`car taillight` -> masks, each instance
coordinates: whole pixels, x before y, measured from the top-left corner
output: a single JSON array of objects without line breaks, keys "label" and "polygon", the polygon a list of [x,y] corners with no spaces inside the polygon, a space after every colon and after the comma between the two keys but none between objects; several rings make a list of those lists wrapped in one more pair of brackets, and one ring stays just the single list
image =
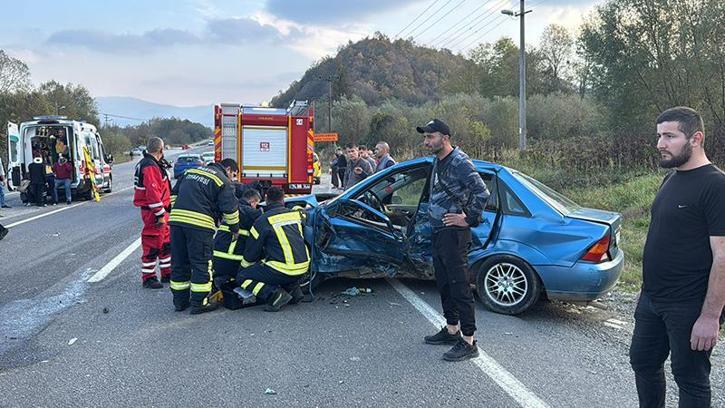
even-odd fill
[{"label": "car taillight", "polygon": [[610,235],[608,232],[606,235],[590,248],[587,253],[580,259],[587,262],[600,263],[609,260],[608,252],[610,245]]},{"label": "car taillight", "polygon": [[307,153],[307,172],[308,174],[312,174],[314,173],[313,160],[313,156],[312,152],[308,150]]}]

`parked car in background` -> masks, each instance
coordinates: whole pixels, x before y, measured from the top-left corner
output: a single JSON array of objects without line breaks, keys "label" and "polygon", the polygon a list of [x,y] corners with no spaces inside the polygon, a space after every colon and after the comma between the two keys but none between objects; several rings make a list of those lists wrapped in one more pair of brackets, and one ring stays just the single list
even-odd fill
[{"label": "parked car in background", "polygon": [[215,141],[211,140],[207,142],[207,146],[214,146],[214,142]]},{"label": "parked car in background", "polygon": [[186,150],[190,149],[190,146],[188,144],[184,144],[181,146],[182,150]]},{"label": "parked car in background", "polygon": [[[586,302],[594,300],[611,290],[620,276],[624,262],[624,253],[620,247],[621,214],[582,207],[550,188],[521,172],[492,163],[474,160],[475,165],[491,193],[480,225],[472,229],[473,238],[468,257],[472,278],[479,299],[492,311],[507,314],[519,314],[530,308],[542,297],[567,301]],[[432,230],[428,219],[429,191],[432,158],[426,157],[397,164],[360,182],[339,196],[333,194],[288,198],[287,205],[305,207],[307,216],[304,232],[312,254],[311,270],[312,286],[324,278],[335,276],[358,278],[394,276],[434,280],[431,251]]]},{"label": "parked car in background", "polygon": [[187,169],[204,166],[204,162],[200,154],[180,154],[174,164],[174,178],[176,179],[180,177]]},{"label": "parked car in background", "polygon": [[201,154],[202,159],[206,165],[214,162],[215,157],[215,153],[213,151],[211,152],[205,152]]}]

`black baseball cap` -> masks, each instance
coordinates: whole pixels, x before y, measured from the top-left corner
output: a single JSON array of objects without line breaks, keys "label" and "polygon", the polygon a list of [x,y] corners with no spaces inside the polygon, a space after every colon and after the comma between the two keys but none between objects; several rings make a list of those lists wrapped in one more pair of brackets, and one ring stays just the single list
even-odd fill
[{"label": "black baseball cap", "polygon": [[422,134],[425,133],[429,133],[440,132],[441,134],[451,136],[450,130],[448,126],[442,121],[438,119],[434,119],[430,121],[423,127],[416,127],[417,132]]}]

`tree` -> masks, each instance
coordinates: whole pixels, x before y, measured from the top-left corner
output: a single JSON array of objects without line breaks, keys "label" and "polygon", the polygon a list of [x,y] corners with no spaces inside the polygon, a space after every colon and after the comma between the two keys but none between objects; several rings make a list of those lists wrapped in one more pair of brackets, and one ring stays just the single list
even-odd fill
[{"label": "tree", "polygon": [[87,88],[81,85],[75,85],[71,83],[63,85],[55,81],[49,81],[40,85],[38,89],[43,95],[49,103],[51,107],[45,114],[61,114],[75,120],[81,120],[99,126],[98,111],[94,100]]},{"label": "tree", "polygon": [[569,75],[568,68],[571,61],[574,42],[573,37],[565,27],[555,24],[551,24],[545,29],[540,40],[540,45],[538,49],[543,67],[543,74],[545,75],[548,89],[547,93],[565,90],[569,88],[563,80]]},{"label": "tree", "polygon": [[24,92],[30,90],[31,86],[30,81],[30,71],[27,65],[21,60],[10,57],[2,50],[0,50],[0,93]]},{"label": "tree", "polygon": [[344,97],[333,104],[332,115],[332,124],[334,131],[338,132],[342,139],[341,141],[357,143],[366,138],[370,124],[370,113],[367,105],[360,97],[354,97],[350,99]]}]

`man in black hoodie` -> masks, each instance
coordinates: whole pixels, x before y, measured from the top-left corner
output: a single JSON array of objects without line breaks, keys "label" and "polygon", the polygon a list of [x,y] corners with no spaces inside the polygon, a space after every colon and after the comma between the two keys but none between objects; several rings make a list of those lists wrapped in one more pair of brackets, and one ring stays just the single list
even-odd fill
[{"label": "man in black hoodie", "polygon": [[28,171],[31,185],[31,189],[35,198],[36,205],[39,206],[45,207],[45,196],[46,174],[45,165],[43,162],[41,157],[35,157],[32,162],[28,167]]}]

